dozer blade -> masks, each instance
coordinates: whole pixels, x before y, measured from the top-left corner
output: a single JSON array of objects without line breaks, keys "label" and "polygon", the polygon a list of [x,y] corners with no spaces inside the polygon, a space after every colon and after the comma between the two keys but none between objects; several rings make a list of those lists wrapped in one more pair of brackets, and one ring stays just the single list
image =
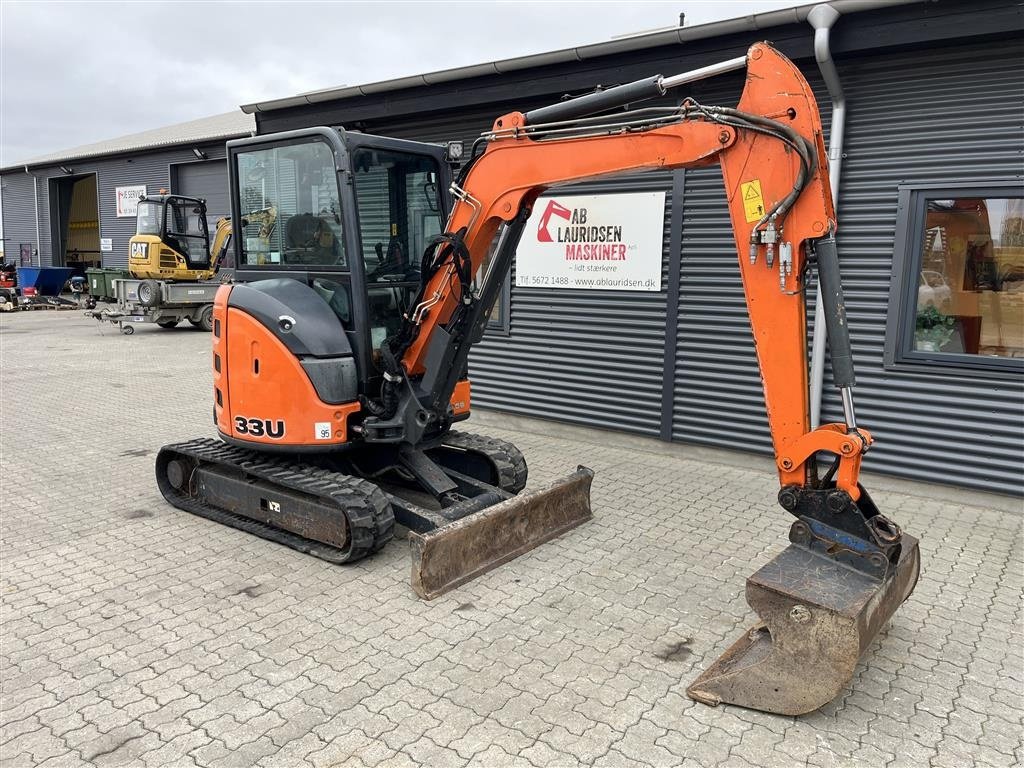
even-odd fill
[{"label": "dozer blade", "polygon": [[880,580],[794,543],[746,580],[746,599],[763,621],[748,631],[686,690],[690,698],[709,705],[727,703],[774,713],[794,716],[811,712],[832,700],[851,681],[860,655],[913,590],[919,574],[920,561],[918,540],[904,533],[899,559]]},{"label": "dozer blade", "polygon": [[576,472],[540,490],[524,492],[426,533],[410,533],[412,564],[411,588],[421,597],[430,600],[495,568],[576,527],[591,518],[590,490],[594,472],[582,465]]}]

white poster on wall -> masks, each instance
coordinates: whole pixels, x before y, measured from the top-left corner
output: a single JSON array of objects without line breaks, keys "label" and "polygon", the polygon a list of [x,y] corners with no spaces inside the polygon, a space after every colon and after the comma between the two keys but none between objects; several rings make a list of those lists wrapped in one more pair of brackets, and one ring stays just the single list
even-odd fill
[{"label": "white poster on wall", "polygon": [[113,252],[113,247],[112,238],[100,238],[100,248],[101,252]]},{"label": "white poster on wall", "polygon": [[524,287],[598,290],[660,291],[661,283],[665,205],[665,192],[590,195],[558,195],[539,198],[520,241],[516,256],[516,285]]},{"label": "white poster on wall", "polygon": [[136,185],[134,186],[124,186],[115,188],[116,200],[116,217],[135,217],[137,214],[137,206],[138,200],[146,194],[146,185]]}]

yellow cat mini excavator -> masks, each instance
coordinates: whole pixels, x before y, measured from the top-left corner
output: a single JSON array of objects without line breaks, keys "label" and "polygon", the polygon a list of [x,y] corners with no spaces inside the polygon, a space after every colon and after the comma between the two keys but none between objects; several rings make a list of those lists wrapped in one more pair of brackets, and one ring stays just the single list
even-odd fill
[{"label": "yellow cat mini excavator", "polygon": [[213,279],[229,247],[232,230],[229,218],[223,217],[216,222],[213,240],[210,241],[205,200],[180,195],[162,194],[143,197],[138,201],[136,234],[129,241],[129,271],[132,277],[143,279],[159,279],[177,281],[201,281]]},{"label": "yellow cat mini excavator", "polygon": [[[229,256],[233,227],[230,217],[221,217],[215,222],[211,241],[206,202],[202,199],[164,193],[141,198],[138,203],[136,234],[129,240],[129,272],[133,278],[190,282],[213,280]],[[276,211],[271,205],[258,210],[242,213],[246,227],[256,225],[258,240],[268,241],[276,224]]]},{"label": "yellow cat mini excavator", "polygon": [[[222,286],[216,296],[213,335],[214,420],[221,440],[199,439],[162,448],[157,460],[157,481],[164,496],[177,507],[335,562],[353,562],[387,545],[396,520],[411,530],[414,590],[430,599],[590,519],[591,472],[583,467],[548,487],[526,492],[527,465],[511,443],[452,430],[470,412],[469,351],[481,336],[534,205],[543,191],[557,185],[639,171],[721,165],[774,444],[782,508],[794,516],[789,546],[747,580],[747,600],[762,618],[688,689],[691,697],[708,704],[727,702],[788,715],[810,711],[828,702],[851,680],[859,655],[913,589],[920,569],[918,543],[878,510],[857,478],[872,436],[855,419],[852,395],[854,376],[835,239],[838,227],[829,189],[820,118],[811,89],[791,62],[764,43],[752,46],[746,56],[677,76],[655,76],[524,113],[498,116],[453,181],[445,147],[328,128],[313,128],[228,142],[232,214],[275,207],[278,225],[268,240],[240,232],[233,240],[239,283]],[[811,267],[821,283],[835,383],[842,393],[845,421],[814,428],[810,425],[805,302]],[[642,105],[688,82],[746,66],[746,85],[737,107],[708,106],[687,98],[665,106]],[[817,461],[832,456],[820,473]]]}]

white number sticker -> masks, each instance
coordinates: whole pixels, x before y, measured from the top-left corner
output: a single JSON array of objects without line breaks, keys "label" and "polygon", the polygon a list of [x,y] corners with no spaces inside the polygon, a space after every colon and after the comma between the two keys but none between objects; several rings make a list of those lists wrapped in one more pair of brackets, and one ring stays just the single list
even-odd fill
[{"label": "white number sticker", "polygon": [[329,440],[332,435],[332,427],[330,422],[315,422],[315,435],[317,440]]}]

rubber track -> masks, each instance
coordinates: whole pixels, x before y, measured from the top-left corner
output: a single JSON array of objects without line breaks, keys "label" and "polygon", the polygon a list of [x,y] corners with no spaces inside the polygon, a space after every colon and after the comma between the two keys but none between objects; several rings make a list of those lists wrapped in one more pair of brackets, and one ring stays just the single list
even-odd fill
[{"label": "rubber track", "polygon": [[499,478],[498,487],[512,494],[517,494],[526,486],[528,473],[527,463],[523,455],[514,444],[500,439],[466,432],[451,431],[442,438],[442,444],[480,454],[486,457],[497,470]]},{"label": "rubber track", "polygon": [[159,482],[162,492],[171,504],[186,511],[244,531],[334,563],[354,562],[383,548],[394,535],[394,516],[389,502],[381,490],[372,483],[352,476],[308,466],[233,447],[212,439],[199,439],[166,446],[161,450],[187,456],[202,464],[233,468],[280,487],[328,500],[347,518],[350,538],[349,548],[345,550],[214,507],[195,497],[176,491],[167,483]]}]

